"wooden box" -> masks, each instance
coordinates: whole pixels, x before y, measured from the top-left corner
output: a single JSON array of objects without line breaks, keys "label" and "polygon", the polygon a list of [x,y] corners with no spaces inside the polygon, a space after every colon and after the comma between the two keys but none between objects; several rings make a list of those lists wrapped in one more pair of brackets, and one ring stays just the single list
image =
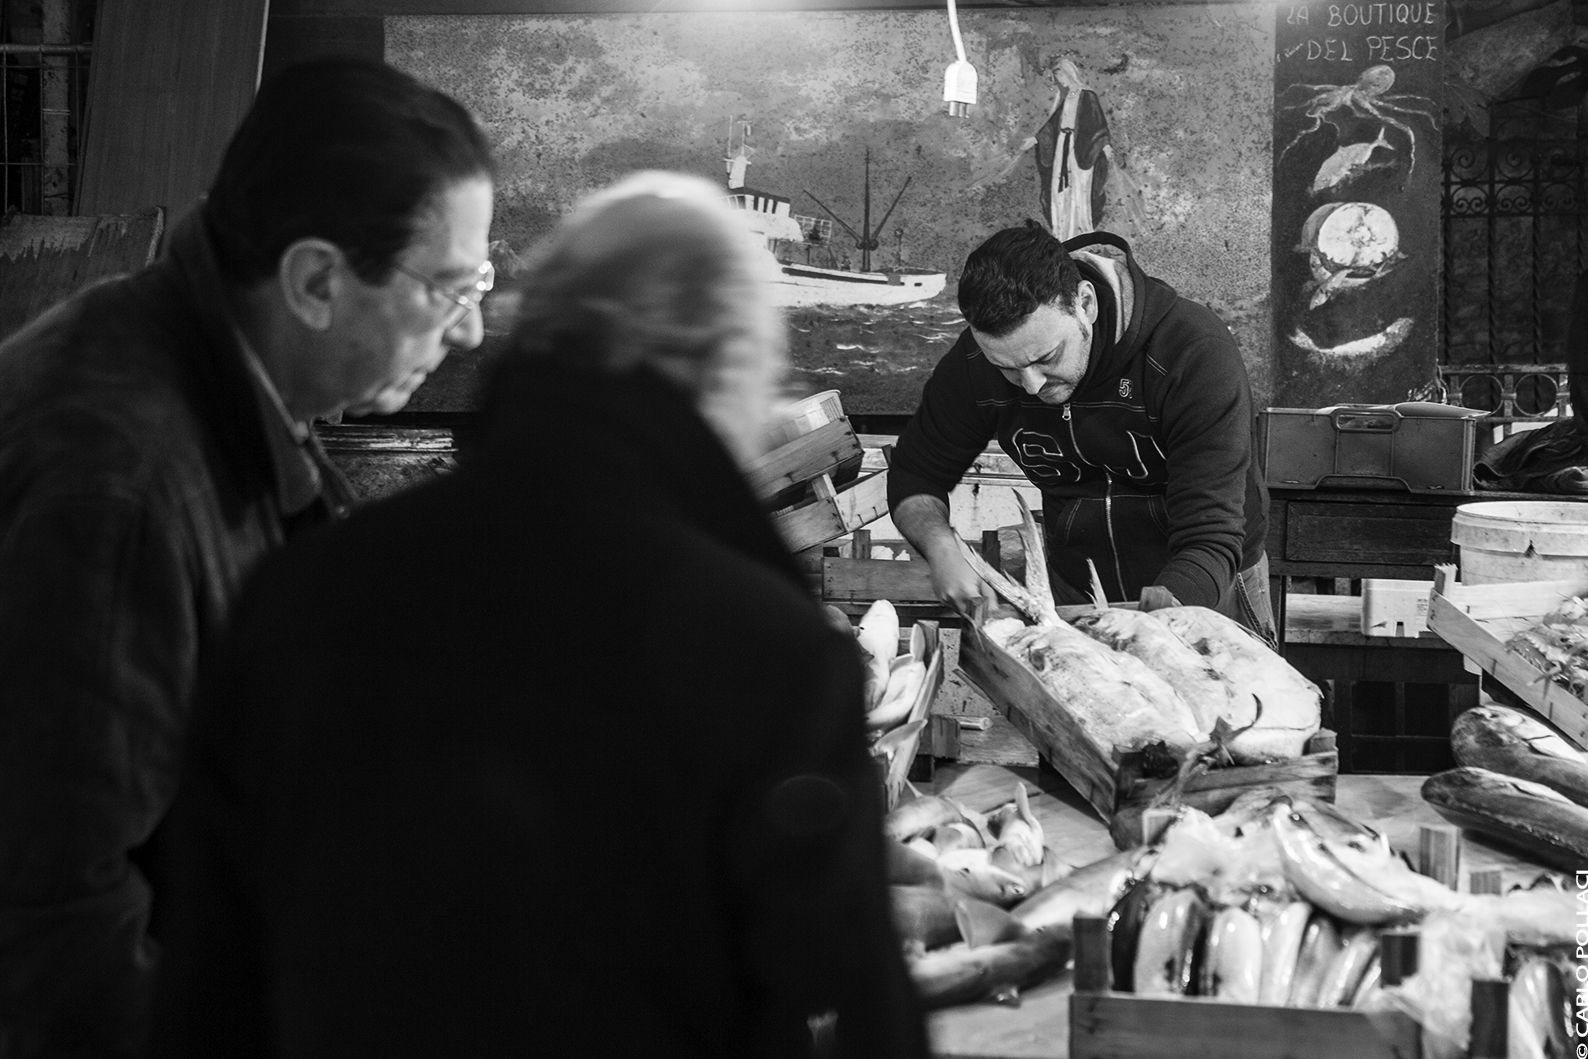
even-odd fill
[{"label": "wooden box", "polygon": [[1414,1019],[1400,1012],[1281,1007],[1237,1004],[1211,998],[1161,998],[1114,992],[1075,992],[1070,999],[1069,1059],[1181,1059],[1204,1056],[1234,1059],[1419,1059],[1421,1031]]},{"label": "wooden box", "polygon": [[746,479],[772,514],[773,521],[791,549],[798,553],[840,537],[887,514],[887,486],[886,469],[859,478],[866,453],[847,418],[838,417],[795,436],[746,467]]},{"label": "wooden box", "polygon": [[[1144,777],[1140,752],[1121,753],[1098,745],[1032,670],[974,628],[966,628],[960,643],[960,668],[1052,765],[1093,807],[1109,825],[1115,842],[1121,849],[1141,842],[1141,814],[1172,781]],[[1333,802],[1339,765],[1334,732],[1324,729],[1314,736],[1299,759],[1271,764],[1213,769],[1191,777],[1182,790],[1180,802],[1213,815],[1223,811],[1244,791],[1260,787],[1275,787]],[[1060,607],[1059,614],[1067,619],[1091,609],[1086,607]]]},{"label": "wooden box", "polygon": [[[873,755],[879,766],[884,796],[884,811],[890,811],[901,801],[905,783],[922,742],[923,735],[928,736],[927,749],[931,750],[931,706],[944,679],[943,666],[943,647],[938,626],[933,622],[918,622],[917,626],[925,636],[927,673],[915,701],[901,725],[909,725],[918,721],[925,722],[889,758]],[[901,651],[909,652],[910,630],[901,633]]]},{"label": "wooden box", "polygon": [[815,547],[854,531],[887,514],[887,471],[880,471],[840,487],[835,485],[827,474],[812,481],[812,498],[794,506],[773,512],[772,520],[791,550],[799,552]]},{"label": "wooden box", "polygon": [[1528,660],[1505,645],[1513,635],[1536,623],[1570,597],[1588,594],[1588,579],[1463,585],[1456,582],[1454,566],[1437,565],[1429,609],[1429,627],[1464,655],[1473,665],[1497,679],[1579,747],[1588,748],[1588,703],[1555,682]]}]

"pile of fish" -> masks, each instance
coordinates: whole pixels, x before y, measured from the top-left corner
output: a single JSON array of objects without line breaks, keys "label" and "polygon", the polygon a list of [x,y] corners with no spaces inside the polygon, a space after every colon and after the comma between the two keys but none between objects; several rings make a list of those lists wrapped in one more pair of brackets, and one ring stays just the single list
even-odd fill
[{"label": "pile of fish", "polygon": [[962,552],[977,573],[1035,624],[1016,617],[998,617],[982,624],[982,634],[1032,670],[1105,755],[1139,750],[1160,742],[1177,754],[1214,744],[1236,764],[1257,764],[1297,758],[1320,726],[1321,691],[1240,624],[1206,607],[1174,606],[1148,612],[1103,606],[1068,623],[1058,615],[1047,578],[1041,532],[1021,500],[1025,524],[1021,531],[1026,553],[1025,586],[1017,584],[962,544]]},{"label": "pile of fish", "polygon": [[1558,684],[1579,696],[1588,695],[1588,598],[1577,597],[1567,600],[1556,610],[1542,618],[1539,623],[1514,635],[1506,644],[1508,648],[1542,671]]},{"label": "pile of fish", "polygon": [[923,999],[932,1008],[989,999],[1017,1004],[1020,990],[1059,973],[1070,956],[1070,928],[1040,932],[1021,923],[1006,910],[1070,873],[1046,845],[1042,825],[1032,813],[1024,784],[1017,784],[1012,800],[983,814],[945,796],[918,796],[894,809],[885,820],[890,890],[895,925],[905,944],[907,961]]},{"label": "pile of fish", "polygon": [[1102,609],[1066,622],[1054,615],[1045,624],[1027,625],[1018,619],[996,619],[983,626],[984,634],[1032,670],[1104,752],[1128,752],[1161,742],[1177,754],[1214,740],[1215,733],[1235,764],[1255,764],[1297,758],[1320,726],[1320,690],[1238,623],[1208,608],[1179,606],[1147,612],[1117,608]]},{"label": "pile of fish", "polygon": [[928,723],[924,716],[909,720],[926,686],[930,664],[927,636],[919,625],[911,627],[907,649],[902,649],[901,626],[896,608],[888,599],[873,602],[854,627],[842,612],[828,606],[828,618],[836,629],[853,633],[866,669],[864,688],[865,723],[872,755],[881,768],[890,805],[896,802],[921,732]]},{"label": "pile of fish", "polygon": [[[1073,918],[1083,912],[1108,918],[1113,989],[1160,995],[1197,995],[1259,1005],[1401,1007],[1455,1040],[1465,1038],[1427,996],[1452,992],[1444,977],[1431,989],[1434,974],[1497,974],[1507,944],[1514,973],[1512,1023],[1539,1040],[1577,1042],[1558,1002],[1570,983],[1555,947],[1571,945],[1577,904],[1564,880],[1546,875],[1541,885],[1500,896],[1459,893],[1411,870],[1380,835],[1323,803],[1268,788],[1246,792],[1216,819],[1185,807],[1155,845],[1136,847],[1072,871],[1049,863],[1049,849],[1036,861],[1022,792],[984,819],[946,798],[919,798],[888,817],[895,916],[917,984],[930,1006],[1018,998],[1019,991],[1057,973],[1069,958]],[[1380,931],[1410,925],[1422,928],[1425,973],[1391,988],[1381,985]],[[1452,951],[1474,949],[1477,935],[1492,940],[1493,966],[1427,956],[1437,941],[1453,938]],[[1521,1051],[1513,1055],[1576,1054]]]},{"label": "pile of fish", "polygon": [[1524,850],[1553,867],[1573,871],[1588,864],[1588,758],[1539,720],[1522,711],[1492,704],[1463,711],[1452,726],[1452,750],[1459,767],[1430,777],[1422,787],[1423,798],[1448,820]]}]

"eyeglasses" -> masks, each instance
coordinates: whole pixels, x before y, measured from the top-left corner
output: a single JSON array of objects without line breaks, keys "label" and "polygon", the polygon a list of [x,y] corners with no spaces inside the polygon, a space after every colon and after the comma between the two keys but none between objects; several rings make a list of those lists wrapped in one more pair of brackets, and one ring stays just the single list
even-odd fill
[{"label": "eyeglasses", "polygon": [[441,324],[443,331],[454,327],[472,310],[479,306],[485,294],[494,289],[495,267],[489,259],[478,267],[473,281],[450,287],[444,286],[434,280],[399,263],[394,263],[394,269],[419,282],[431,293],[453,303]]}]

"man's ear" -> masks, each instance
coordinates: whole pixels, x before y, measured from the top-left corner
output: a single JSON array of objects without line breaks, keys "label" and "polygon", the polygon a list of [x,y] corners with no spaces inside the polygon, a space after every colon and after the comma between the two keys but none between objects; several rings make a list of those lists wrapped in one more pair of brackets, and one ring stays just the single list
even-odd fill
[{"label": "man's ear", "polygon": [[1078,284],[1076,298],[1078,312],[1091,324],[1096,324],[1099,308],[1095,287],[1090,281],[1082,280]]},{"label": "man's ear", "polygon": [[288,309],[307,327],[316,331],[328,330],[332,321],[334,306],[344,280],[342,250],[325,239],[306,237],[291,243],[282,254],[278,264],[277,277],[278,285]]}]

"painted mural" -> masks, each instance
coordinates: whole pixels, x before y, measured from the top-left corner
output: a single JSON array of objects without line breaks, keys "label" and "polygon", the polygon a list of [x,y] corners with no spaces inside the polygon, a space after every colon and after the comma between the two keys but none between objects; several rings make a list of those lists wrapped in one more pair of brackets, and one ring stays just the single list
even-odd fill
[{"label": "painted mural", "polygon": [[716,179],[762,234],[781,268],[797,384],[807,389],[839,388],[850,413],[907,414],[926,376],[962,327],[953,294],[965,255],[996,229],[1038,217],[1063,236],[1101,228],[1129,237],[1144,268],[1221,313],[1243,346],[1262,402],[1269,376],[1268,270],[1272,9],[1265,4],[965,11],[959,14],[967,52],[979,75],[979,100],[966,117],[950,117],[942,102],[943,71],[955,54],[942,11],[899,11],[387,19],[387,59],[458,97],[481,119],[497,150],[501,170],[494,237],[507,254],[525,249],[583,194],[637,168],[673,168]]},{"label": "painted mural", "polygon": [[1442,260],[1440,199],[1445,10],[1443,0],[1393,3],[1304,0],[1277,8],[1274,134],[1273,254],[1276,397],[1279,403],[1311,408],[1337,401],[1393,403],[1425,390],[1436,377]]}]

